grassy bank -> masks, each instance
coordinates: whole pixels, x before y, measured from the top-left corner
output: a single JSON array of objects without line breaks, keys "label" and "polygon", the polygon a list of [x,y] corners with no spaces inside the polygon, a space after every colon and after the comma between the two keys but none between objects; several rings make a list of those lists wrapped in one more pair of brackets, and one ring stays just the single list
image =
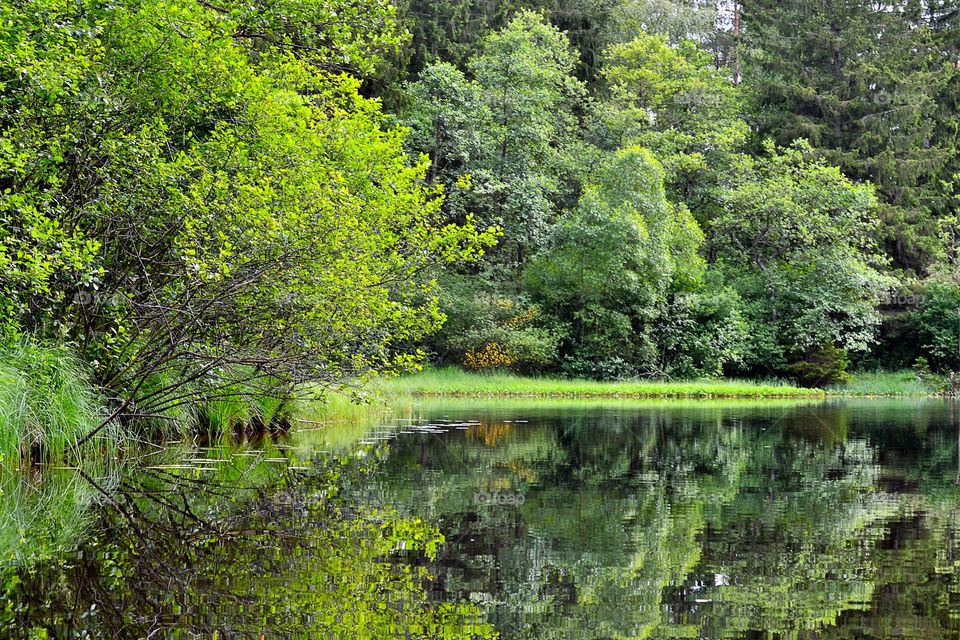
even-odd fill
[{"label": "grassy bank", "polygon": [[[818,400],[829,397],[927,397],[939,394],[945,380],[927,375],[921,379],[911,372],[857,374],[849,384],[823,389],[802,389],[783,381],[711,380],[678,382],[650,381],[601,382],[543,377],[525,377],[504,373],[479,374],[446,367],[379,383],[374,403],[356,403],[348,394],[302,389],[297,399],[283,402],[260,387],[228,386],[229,394],[178,408],[155,426],[158,432],[170,438],[204,434],[215,437],[252,436],[277,424],[303,431],[326,431],[333,425],[356,429],[356,434],[342,434],[352,438],[408,402],[424,398],[471,398],[487,402],[491,399],[594,402],[688,399],[700,401],[757,400]],[[65,459],[74,450],[75,444],[101,421],[106,412],[81,363],[65,349],[22,343],[0,348],[0,464],[31,460]],[[115,423],[98,435],[99,445],[108,450],[119,448],[125,439],[135,436]]]},{"label": "grassy bank", "polygon": [[602,382],[542,377],[524,377],[506,373],[470,373],[456,368],[430,369],[428,371],[381,383],[381,390],[386,397],[461,397],[494,398],[498,397],[626,399],[663,398],[714,398],[718,399],[759,398],[878,397],[922,397],[940,394],[939,380],[920,381],[911,371],[867,373],[856,374],[848,384],[819,389],[805,389],[780,380],[760,381],[726,379],[694,381],[640,381]]},{"label": "grassy bank", "polygon": [[711,380],[682,382],[639,381],[602,382],[541,377],[536,378],[519,376],[505,373],[475,374],[452,368],[430,370],[382,383],[381,389],[385,396],[402,397],[535,397],[627,399],[631,398],[812,398],[826,396],[826,391],[800,388],[778,381]]},{"label": "grassy bank", "polygon": [[832,386],[827,388],[828,393],[833,396],[866,397],[924,397],[942,394],[947,384],[946,378],[939,376],[925,376],[921,380],[913,371],[906,370],[895,372],[862,372],[854,374],[851,381],[847,384]]}]

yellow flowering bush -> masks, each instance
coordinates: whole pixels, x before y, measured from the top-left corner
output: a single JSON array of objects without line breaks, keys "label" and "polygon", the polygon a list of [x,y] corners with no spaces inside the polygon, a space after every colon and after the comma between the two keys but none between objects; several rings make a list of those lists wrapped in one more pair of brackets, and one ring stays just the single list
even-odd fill
[{"label": "yellow flowering bush", "polygon": [[466,352],[464,360],[464,364],[467,368],[475,370],[486,370],[504,368],[508,368],[514,364],[515,360],[496,342],[489,342],[482,348],[478,350],[471,349]]}]

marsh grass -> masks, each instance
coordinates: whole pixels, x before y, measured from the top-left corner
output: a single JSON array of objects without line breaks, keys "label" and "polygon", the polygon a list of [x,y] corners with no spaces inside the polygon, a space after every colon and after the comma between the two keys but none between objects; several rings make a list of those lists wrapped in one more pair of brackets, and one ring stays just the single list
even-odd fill
[{"label": "marsh grass", "polygon": [[865,372],[855,373],[851,381],[845,384],[828,387],[828,391],[831,395],[865,397],[875,396],[890,397],[906,396],[915,397],[922,397],[936,395],[942,392],[945,381],[935,376],[919,377],[913,371],[905,370],[894,372]]},{"label": "marsh grass", "polygon": [[678,382],[642,381],[603,382],[542,377],[522,377],[507,373],[470,373],[453,368],[427,370],[421,373],[383,382],[379,388],[386,397],[517,397],[606,398],[616,399],[641,398],[809,398],[825,396],[824,390],[799,388],[778,380],[767,381],[711,380]]},{"label": "marsh grass", "polygon": [[273,378],[259,375],[249,367],[237,366],[219,370],[206,377],[187,384],[179,384],[175,374],[169,371],[149,377],[141,387],[138,396],[148,399],[144,414],[133,414],[134,427],[142,433],[163,435],[168,438],[195,435],[220,437],[232,434],[249,435],[262,434],[269,429],[286,428],[295,409],[296,400],[283,385]]},{"label": "marsh grass", "polygon": [[[27,458],[61,458],[74,449],[77,441],[98,426],[102,413],[102,404],[82,364],[67,348],[38,345],[25,340],[0,346],[0,459],[8,461]],[[113,439],[117,436],[115,429],[110,428],[101,433],[101,438]]]},{"label": "marsh grass", "polygon": [[306,387],[298,392],[294,412],[295,422],[307,425],[326,425],[338,422],[362,422],[382,416],[388,409],[384,398],[377,395],[359,398],[342,391]]}]

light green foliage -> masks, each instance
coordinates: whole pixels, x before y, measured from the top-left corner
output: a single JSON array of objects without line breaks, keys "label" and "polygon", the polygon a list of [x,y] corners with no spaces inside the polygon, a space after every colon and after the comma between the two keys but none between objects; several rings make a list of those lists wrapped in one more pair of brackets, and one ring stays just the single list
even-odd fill
[{"label": "light green foliage", "polygon": [[93,391],[86,368],[66,348],[37,345],[23,339],[0,346],[0,466],[15,465],[32,458],[58,459],[70,454],[78,440],[96,426],[101,418],[100,400]]},{"label": "light green foliage", "polygon": [[[0,148],[0,226],[4,231],[0,288],[7,334],[30,330],[41,338],[75,341],[96,367],[97,380],[127,400],[145,379],[178,370],[180,378],[199,379],[229,364],[249,365],[262,374],[291,380],[318,379],[330,382],[414,363],[405,346],[441,325],[427,272],[438,264],[478,257],[489,240],[467,224],[449,227],[440,219],[437,192],[422,185],[426,164],[408,165],[401,131],[388,129],[377,103],[359,96],[359,79],[337,73],[341,68],[369,71],[380,53],[400,43],[389,4],[275,0],[251,13],[245,5],[150,1],[112,6],[51,0],[32,4],[29,11],[8,2],[0,14],[5,54],[0,58],[2,144]],[[170,402],[160,394],[151,399],[155,406]]]},{"label": "light green foliage", "polygon": [[627,144],[639,144],[651,150],[664,165],[669,194],[673,202],[685,202],[701,222],[716,216],[721,206],[716,200],[716,184],[721,181],[736,155],[745,145],[749,130],[742,113],[738,91],[723,74],[715,69],[709,55],[692,41],[684,40],[675,46],[668,44],[666,37],[641,33],[630,42],[611,47],[607,52],[603,76],[607,84],[608,97],[597,108],[595,133],[603,146],[614,148]]},{"label": "light green foliage", "polygon": [[[93,510],[98,499],[104,498],[87,478],[72,469],[46,468],[43,473],[23,474],[14,464],[0,464],[0,564],[4,569],[19,567],[31,569],[49,562],[58,560],[71,551],[95,523]],[[116,468],[110,473],[86,464],[85,472],[95,477],[99,490],[114,490],[119,480]],[[0,621],[6,621],[4,607],[0,604]],[[0,581],[0,590],[16,585]]]},{"label": "light green foliage", "polygon": [[[78,471],[60,471],[44,481],[0,475],[0,527],[0,625],[5,630],[40,625],[54,637],[77,635],[92,638],[185,634],[217,637],[221,628],[247,636],[288,636],[378,639],[403,637],[409,632],[422,639],[469,640],[498,637],[474,604],[435,601],[431,588],[432,573],[423,563],[436,561],[445,540],[438,528],[417,517],[405,516],[390,507],[355,503],[342,494],[350,487],[370,482],[374,464],[355,453],[318,456],[314,449],[303,461],[288,447],[267,446],[261,449],[171,447],[152,456],[152,468],[119,479],[92,479]],[[286,457],[288,464],[310,465],[310,473],[292,474],[276,461]],[[96,499],[122,502],[122,508],[94,510]],[[210,615],[196,616],[196,607],[185,602],[201,603]],[[55,584],[56,598],[46,591]],[[215,605],[230,600],[229,608]],[[181,586],[171,591],[172,580]]]},{"label": "light green foliage", "polygon": [[234,37],[249,41],[251,48],[258,52],[281,50],[324,70],[335,72],[348,71],[364,76],[373,72],[385,56],[391,55],[408,38],[396,23],[397,11],[395,5],[385,0],[365,0],[362,4],[340,0],[267,0],[259,2],[255,7],[236,0],[226,0],[218,3],[202,3],[203,7],[215,9],[234,25]]},{"label": "light green foliage", "polygon": [[459,368],[426,369],[420,373],[395,378],[381,384],[380,388],[387,399],[472,397],[477,398],[540,398],[553,399],[550,405],[538,404],[538,408],[554,406],[557,398],[590,398],[611,400],[637,398],[820,398],[825,392],[815,389],[799,388],[781,380],[754,381],[746,380],[704,380],[683,382],[647,381],[611,381],[575,380],[551,377],[523,377],[513,374],[499,372],[482,374],[465,372]]},{"label": "light green foliage", "polygon": [[[91,282],[98,270],[95,257],[100,245],[73,226],[68,204],[58,193],[63,181],[57,169],[70,157],[70,139],[80,135],[67,126],[62,100],[78,98],[87,105],[95,99],[87,83],[90,68],[103,56],[98,23],[89,17],[79,17],[73,27],[60,23],[64,14],[70,12],[67,2],[32,2],[28,11],[14,3],[0,5],[0,86],[4,99],[0,106],[3,128],[0,132],[0,338],[8,339],[22,332],[25,323],[70,301],[64,289]],[[51,125],[60,131],[50,132]]]},{"label": "light green foliage", "polygon": [[[714,375],[727,359],[736,359],[736,341],[722,337],[726,332],[738,332],[727,320],[735,322],[735,311],[718,307],[711,313],[705,299],[688,298],[689,313],[717,316],[716,334],[708,328],[700,338],[724,343],[724,347],[707,354],[703,344],[682,349],[679,337],[680,323],[669,307],[672,293],[696,293],[702,287],[705,265],[699,253],[703,240],[702,231],[684,207],[668,204],[663,184],[663,169],[648,151],[635,146],[614,153],[600,169],[593,183],[586,186],[578,208],[556,226],[549,248],[535,258],[525,273],[526,287],[549,313],[571,326],[564,350],[570,356],[569,373],[605,378],[626,377],[640,373],[676,373],[680,375]],[[674,357],[687,360],[674,372]],[[658,345],[654,332],[659,332],[666,344]],[[712,364],[703,364],[705,356]]]},{"label": "light green foliage", "polygon": [[877,271],[880,261],[868,239],[870,227],[875,224],[874,212],[876,201],[871,186],[852,184],[839,170],[820,161],[809,160],[810,147],[800,144],[785,150],[768,145],[766,158],[745,161],[737,170],[722,198],[727,211],[714,222],[713,233],[715,249],[727,274],[744,299],[754,339],[749,363],[774,365],[820,347],[831,346],[862,352],[869,348],[880,319],[875,307],[881,292],[891,282]]}]

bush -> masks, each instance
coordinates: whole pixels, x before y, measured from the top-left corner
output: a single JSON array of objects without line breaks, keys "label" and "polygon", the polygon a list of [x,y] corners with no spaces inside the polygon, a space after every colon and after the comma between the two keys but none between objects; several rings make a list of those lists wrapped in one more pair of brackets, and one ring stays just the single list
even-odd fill
[{"label": "bush", "polygon": [[670,377],[684,379],[692,379],[721,376],[727,367],[742,364],[748,341],[747,324],[740,310],[740,298],[735,292],[718,282],[701,292],[678,295],[666,309],[661,319],[657,322],[653,337],[660,353],[660,371]]},{"label": "bush", "polygon": [[960,346],[958,342],[960,327],[960,287],[953,283],[934,283],[927,286],[923,294],[923,303],[920,309],[915,312],[915,318],[924,356],[935,371],[956,371],[960,366]]},{"label": "bush", "polygon": [[849,356],[845,350],[832,346],[828,346],[814,351],[803,360],[789,365],[787,370],[801,386],[813,388],[848,383],[851,379],[851,375],[847,372],[850,362]]},{"label": "bush", "polygon": [[572,355],[564,358],[561,370],[564,376],[575,379],[588,379],[606,381],[618,381],[636,378],[639,372],[634,364],[616,356],[592,359],[578,355]]},{"label": "bush", "polygon": [[441,285],[441,305],[448,319],[444,327],[429,343],[441,363],[454,363],[476,370],[507,369],[519,372],[535,372],[556,366],[558,345],[562,331],[544,320],[539,306],[529,303],[523,296],[489,292],[479,278],[473,283],[464,276],[448,276]]}]

